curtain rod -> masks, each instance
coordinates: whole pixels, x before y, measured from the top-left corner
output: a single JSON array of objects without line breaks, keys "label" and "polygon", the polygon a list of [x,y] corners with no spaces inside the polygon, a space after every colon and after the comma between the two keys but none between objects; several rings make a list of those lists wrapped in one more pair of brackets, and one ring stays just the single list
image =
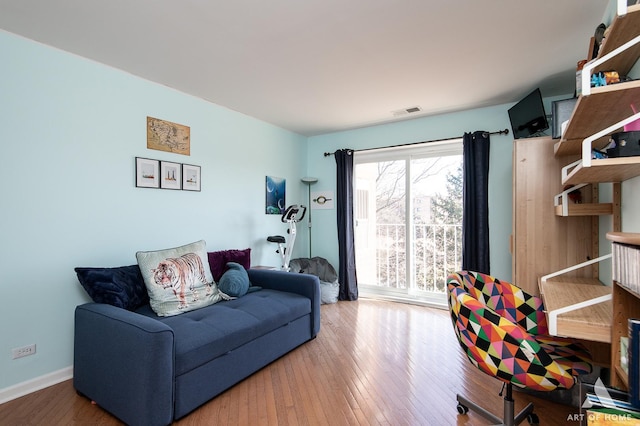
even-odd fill
[{"label": "curtain rod", "polygon": [[[405,144],[393,145],[384,147],[370,148],[357,150],[353,150],[353,152],[360,152],[379,149],[401,147],[429,143],[439,142],[462,138],[462,136],[455,138],[446,138],[426,141],[409,143]],[[493,135],[497,134],[504,135],[509,135],[509,129],[502,130],[491,132],[484,132],[483,134],[486,138],[486,135]],[[325,152],[324,155],[325,157],[330,156],[335,154],[330,152]]]}]

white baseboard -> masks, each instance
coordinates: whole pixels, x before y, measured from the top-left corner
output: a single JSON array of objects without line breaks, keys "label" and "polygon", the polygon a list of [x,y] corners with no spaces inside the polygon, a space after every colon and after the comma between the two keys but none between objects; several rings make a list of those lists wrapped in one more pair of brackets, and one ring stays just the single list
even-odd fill
[{"label": "white baseboard", "polygon": [[62,382],[71,379],[73,376],[73,367],[70,366],[35,378],[0,390],[0,404],[10,401],[45,388]]}]

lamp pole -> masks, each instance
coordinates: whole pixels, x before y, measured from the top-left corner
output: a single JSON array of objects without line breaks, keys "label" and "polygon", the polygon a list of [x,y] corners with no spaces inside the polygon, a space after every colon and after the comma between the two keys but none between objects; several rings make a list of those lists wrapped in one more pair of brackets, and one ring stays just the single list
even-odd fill
[{"label": "lamp pole", "polygon": [[315,184],[319,179],[312,177],[304,177],[300,179],[303,183],[307,185],[308,189],[308,229],[309,251],[309,258],[311,258],[312,252],[312,232],[311,227],[312,229],[311,202],[311,198],[310,191],[311,185]]}]

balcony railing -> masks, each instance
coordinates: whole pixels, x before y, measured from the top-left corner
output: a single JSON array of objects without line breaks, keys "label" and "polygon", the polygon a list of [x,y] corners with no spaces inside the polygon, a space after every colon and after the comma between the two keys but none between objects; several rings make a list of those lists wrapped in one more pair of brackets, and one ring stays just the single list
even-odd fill
[{"label": "balcony railing", "polygon": [[[442,225],[429,224],[425,225],[413,225],[412,244],[410,251],[413,255],[410,263],[413,286],[415,290],[430,292],[444,293],[447,275],[461,268],[462,246],[462,232],[461,225]],[[412,286],[407,281],[407,261],[406,226],[402,224],[376,224],[375,253],[376,258],[374,283],[366,283],[388,288],[407,289]],[[363,266],[370,268],[374,265],[362,265],[358,263],[358,270]]]}]

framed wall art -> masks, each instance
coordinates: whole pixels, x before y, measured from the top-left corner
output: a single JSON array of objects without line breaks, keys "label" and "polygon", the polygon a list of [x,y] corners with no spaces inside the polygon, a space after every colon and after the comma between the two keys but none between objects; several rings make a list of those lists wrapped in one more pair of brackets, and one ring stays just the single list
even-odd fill
[{"label": "framed wall art", "polygon": [[270,176],[266,176],[265,201],[266,205],[265,210],[265,214],[276,214],[280,215],[284,213],[286,205],[285,197],[286,187],[286,179]]},{"label": "framed wall art", "polygon": [[136,157],[136,187],[149,188],[159,188],[160,177],[159,168],[159,161],[151,159]]},{"label": "framed wall art", "polygon": [[163,189],[174,189],[178,190],[181,189],[182,179],[182,165],[178,163],[164,161],[160,161],[160,187]]},{"label": "framed wall art", "polygon": [[188,191],[201,191],[201,167],[187,164],[182,164],[182,189]]},{"label": "framed wall art", "polygon": [[147,117],[147,148],[175,153],[190,156],[190,127],[175,123],[151,117]]}]

